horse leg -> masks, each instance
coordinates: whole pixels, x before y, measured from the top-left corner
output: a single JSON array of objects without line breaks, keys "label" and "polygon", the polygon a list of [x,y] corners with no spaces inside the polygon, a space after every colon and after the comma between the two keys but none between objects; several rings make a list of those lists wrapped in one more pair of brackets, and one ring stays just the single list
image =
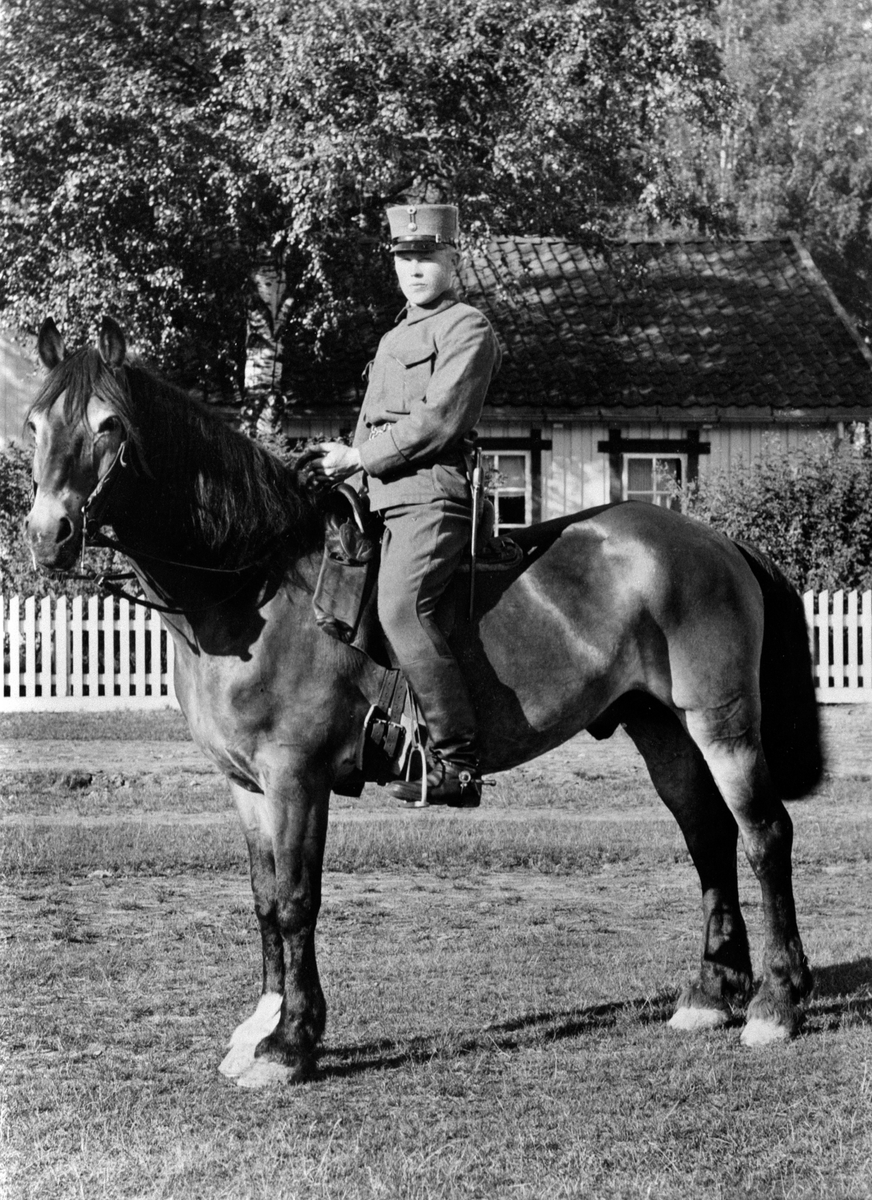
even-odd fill
[{"label": "horse leg", "polygon": [[760,988],[749,1006],[742,1041],[744,1045],[761,1045],[795,1036],[802,1020],[801,1000],[811,992],[812,978],[798,931],[792,887],[792,821],[775,792],[760,743],[760,701],[746,695],[720,707],[686,711],[687,730],[699,746],[718,787],[737,822],[747,856],[761,888],[765,934],[763,968]]},{"label": "horse leg", "polygon": [[669,1026],[682,1030],[719,1027],[729,1020],[734,1006],[744,1006],[752,986],[752,972],[746,930],[739,903],[736,857],[738,829],[701,755],[675,715],[656,700],[641,700],[629,709],[623,725],[644,758],[655,789],[678,822],[701,882],[703,916],[703,940],[700,971],[696,979],[682,990]]},{"label": "horse leg", "polygon": [[326,1005],[318,974],[315,951],[315,928],[321,900],[321,880],[330,788],[326,779],[286,771],[260,800],[264,816],[261,826],[270,836],[274,881],[265,890],[266,910],[262,925],[267,987],[281,987],[281,1002],[278,1020],[255,1047],[253,1063],[238,1078],[239,1086],[255,1088],[278,1082],[298,1082],[309,1077],[314,1071],[316,1048],[326,1025]]},{"label": "horse leg", "polygon": [[240,817],[248,847],[251,882],[256,913],[261,935],[263,971],[261,996],[254,1013],[237,1027],[231,1036],[227,1053],[218,1070],[232,1079],[240,1077],[254,1064],[256,1046],[274,1030],[279,1021],[284,988],[284,959],[282,942],[277,920],[275,863],[271,836],[262,824],[265,813],[265,801],[262,795],[252,793],[231,782],[230,789]]}]

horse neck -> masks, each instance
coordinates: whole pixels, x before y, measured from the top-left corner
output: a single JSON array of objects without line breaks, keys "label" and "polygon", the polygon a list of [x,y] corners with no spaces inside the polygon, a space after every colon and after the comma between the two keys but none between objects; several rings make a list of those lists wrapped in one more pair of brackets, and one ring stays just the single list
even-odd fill
[{"label": "horse neck", "polygon": [[239,574],[280,555],[289,566],[319,549],[320,521],[311,502],[300,493],[292,473],[224,427],[182,410],[174,413],[170,424],[158,410],[140,426],[142,467],[133,466],[119,485],[117,503],[113,501],[111,519],[117,537],[132,560],[165,586],[191,586],[192,580],[184,578],[184,567],[201,568],[192,574],[201,593],[209,582],[222,593]]}]

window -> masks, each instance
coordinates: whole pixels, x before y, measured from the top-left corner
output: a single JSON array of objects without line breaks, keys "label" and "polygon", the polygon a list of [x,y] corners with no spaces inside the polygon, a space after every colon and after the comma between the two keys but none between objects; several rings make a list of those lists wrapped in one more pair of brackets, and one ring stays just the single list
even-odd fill
[{"label": "window", "polygon": [[677,509],[681,506],[678,499],[672,496],[670,490],[670,480],[681,485],[685,474],[684,455],[659,455],[639,453],[624,454],[622,490],[623,499],[636,500]]},{"label": "window", "polygon": [[663,477],[670,476],[678,483],[691,482],[698,478],[700,456],[710,454],[711,444],[702,441],[699,429],[689,428],[681,438],[639,437],[627,437],[618,426],[609,429],[608,440],[598,440],[597,449],[609,456],[609,500],[613,503],[628,498],[670,507],[680,507],[677,503],[670,500],[668,485]]},{"label": "window", "polygon": [[496,516],[495,533],[529,524],[532,520],[532,489],[530,451],[491,451],[484,454],[485,491],[493,502]]}]

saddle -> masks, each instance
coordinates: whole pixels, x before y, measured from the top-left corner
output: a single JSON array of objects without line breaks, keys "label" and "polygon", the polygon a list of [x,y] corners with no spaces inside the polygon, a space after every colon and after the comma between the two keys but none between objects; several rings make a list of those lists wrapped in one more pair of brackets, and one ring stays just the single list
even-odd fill
[{"label": "saddle", "polygon": [[[313,601],[316,623],[328,635],[349,644],[354,643],[377,577],[382,526],[380,520],[370,512],[366,498],[343,482],[331,492],[332,505],[325,524],[325,547]],[[508,570],[519,565],[524,556],[521,547],[507,536],[494,536],[495,516],[493,505],[487,500],[482,508],[477,535],[476,572]],[[458,574],[469,574],[473,566],[468,558],[458,569]]]},{"label": "saddle", "polygon": [[[331,505],[325,524],[325,546],[313,600],[315,620],[322,632],[367,654],[373,666],[371,704],[360,733],[354,770],[333,785],[338,795],[359,796],[366,781],[382,784],[398,779],[419,780],[427,775],[426,749],[427,729],[415,698],[400,669],[375,662],[373,652],[387,662],[393,661],[386,639],[379,632],[371,603],[378,574],[381,522],[369,510],[366,499],[346,484],[339,484],[330,495]],[[495,538],[493,506],[484,504],[475,572],[507,570],[517,566],[525,556],[520,546],[506,537]],[[458,571],[469,574],[472,565],[468,560]]]}]

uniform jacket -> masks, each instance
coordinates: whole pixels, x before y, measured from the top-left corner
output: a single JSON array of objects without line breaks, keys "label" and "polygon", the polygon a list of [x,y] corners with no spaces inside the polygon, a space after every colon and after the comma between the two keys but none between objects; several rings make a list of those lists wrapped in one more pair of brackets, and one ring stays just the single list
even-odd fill
[{"label": "uniform jacket", "polygon": [[469,497],[465,463],[491,378],[500,365],[500,348],[491,325],[483,315],[448,291],[429,306],[408,305],[395,327],[382,338],[375,356],[354,439],[366,474],[371,504],[374,509],[441,498],[463,499]]}]

